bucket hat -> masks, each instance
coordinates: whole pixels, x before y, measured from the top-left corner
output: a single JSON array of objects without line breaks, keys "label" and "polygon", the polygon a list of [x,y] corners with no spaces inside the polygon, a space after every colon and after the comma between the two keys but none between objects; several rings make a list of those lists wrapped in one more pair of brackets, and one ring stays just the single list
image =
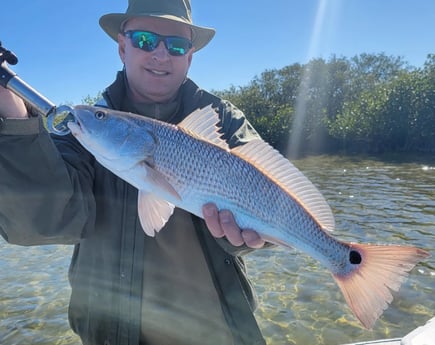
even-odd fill
[{"label": "bucket hat", "polygon": [[196,50],[203,48],[213,37],[216,31],[212,28],[203,27],[192,24],[190,0],[129,0],[127,9],[125,13],[112,13],[104,15],[100,18],[99,23],[103,30],[113,39],[117,42],[117,36],[121,29],[121,25],[127,20],[134,17],[154,17],[181,23],[188,25],[192,31],[192,43]]}]

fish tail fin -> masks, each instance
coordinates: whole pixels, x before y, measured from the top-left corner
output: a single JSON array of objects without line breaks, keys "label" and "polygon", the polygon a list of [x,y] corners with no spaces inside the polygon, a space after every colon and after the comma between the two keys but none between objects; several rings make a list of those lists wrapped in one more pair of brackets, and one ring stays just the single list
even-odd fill
[{"label": "fish tail fin", "polygon": [[431,256],[428,252],[414,247],[404,246],[357,244],[351,243],[350,260],[352,267],[350,272],[346,274],[332,274],[341,290],[347,303],[354,314],[360,321],[365,328],[372,329],[375,322],[392,301],[393,297],[390,290],[398,291],[401,285],[406,278],[410,270],[422,259]]}]

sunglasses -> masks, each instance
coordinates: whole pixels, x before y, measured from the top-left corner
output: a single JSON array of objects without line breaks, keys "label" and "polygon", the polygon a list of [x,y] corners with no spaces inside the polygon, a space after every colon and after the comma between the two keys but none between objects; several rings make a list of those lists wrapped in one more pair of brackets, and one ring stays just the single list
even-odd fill
[{"label": "sunglasses", "polygon": [[192,47],[192,42],[186,38],[181,37],[177,36],[165,36],[154,33],[153,32],[136,30],[130,30],[123,33],[127,37],[131,40],[133,47],[138,48],[147,52],[151,52],[155,50],[158,46],[161,41],[163,41],[165,46],[171,56],[182,56],[188,53],[188,52]]}]

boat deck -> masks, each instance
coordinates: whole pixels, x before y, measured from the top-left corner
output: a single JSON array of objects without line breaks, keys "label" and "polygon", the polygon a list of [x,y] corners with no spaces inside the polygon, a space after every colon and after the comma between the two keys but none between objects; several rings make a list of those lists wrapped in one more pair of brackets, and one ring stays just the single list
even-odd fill
[{"label": "boat deck", "polygon": [[435,316],[426,323],[426,324],[415,329],[404,337],[400,339],[400,338],[380,340],[354,343],[344,345],[435,345]]},{"label": "boat deck", "polygon": [[361,342],[356,343],[346,344],[344,345],[402,345],[401,340],[400,338],[396,338],[392,339],[376,340],[375,341]]}]

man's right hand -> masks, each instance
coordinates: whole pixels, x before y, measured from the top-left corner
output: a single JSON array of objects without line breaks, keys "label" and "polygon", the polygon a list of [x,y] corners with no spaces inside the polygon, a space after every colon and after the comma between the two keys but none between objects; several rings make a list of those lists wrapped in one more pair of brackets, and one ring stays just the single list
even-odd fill
[{"label": "man's right hand", "polygon": [[0,87],[0,117],[7,118],[19,118],[23,119],[28,118],[28,112],[25,105],[23,100],[12,92],[1,86]]}]

